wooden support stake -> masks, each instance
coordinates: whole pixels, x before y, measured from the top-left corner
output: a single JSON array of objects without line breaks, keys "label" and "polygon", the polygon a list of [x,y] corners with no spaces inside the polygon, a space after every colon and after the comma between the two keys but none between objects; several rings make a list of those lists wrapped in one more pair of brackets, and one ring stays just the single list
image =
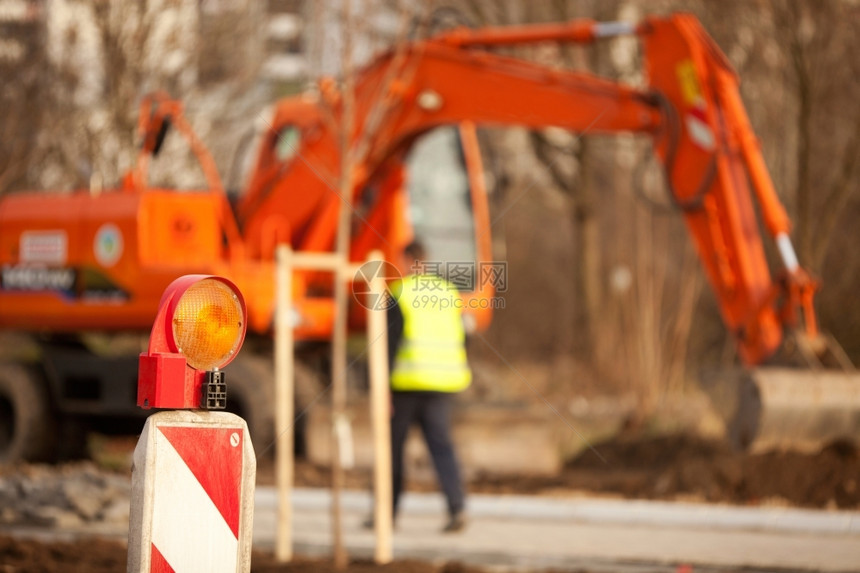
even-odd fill
[{"label": "wooden support stake", "polygon": [[[386,312],[382,302],[386,287],[382,273],[378,273],[371,279],[367,321],[368,361],[370,385],[370,404],[374,449],[374,519],[376,539],[374,558],[376,563],[383,564],[389,563],[393,560],[392,541],[393,515],[392,510],[392,473],[390,423],[391,410],[389,384],[387,327]],[[382,252],[375,251],[369,254],[368,261],[383,261]]]},{"label": "wooden support stake", "polygon": [[[294,396],[295,381],[294,330],[292,311],[292,284],[293,274],[296,269],[319,271],[334,271],[336,276],[352,276],[360,269],[360,264],[347,264],[340,255],[332,253],[295,253],[288,245],[279,245],[276,250],[276,304],[275,327],[275,433],[276,437],[275,464],[278,505],[275,556],[279,562],[292,561],[292,514],[291,497],[294,480]],[[340,452],[336,449],[336,455],[341,456]]]},{"label": "wooden support stake", "polygon": [[292,518],[291,495],[294,478],[294,343],[292,317],[292,292],[293,254],[291,248],[286,245],[278,245],[276,252],[276,306],[275,329],[275,369],[276,481],[278,493],[278,508],[275,552],[278,562],[286,562],[292,560]]},{"label": "wooden support stake", "polygon": [[[335,315],[332,345],[332,470],[332,488],[331,495],[333,557],[335,569],[340,570],[346,569],[348,562],[348,555],[343,539],[342,524],[341,495],[344,485],[344,479],[342,463],[343,449],[346,445],[341,442],[345,433],[341,431],[342,424],[346,423],[347,385],[346,343],[347,331],[347,309],[346,286],[344,278],[344,266],[335,270]],[[341,209],[347,211],[346,206],[341,205]]]}]

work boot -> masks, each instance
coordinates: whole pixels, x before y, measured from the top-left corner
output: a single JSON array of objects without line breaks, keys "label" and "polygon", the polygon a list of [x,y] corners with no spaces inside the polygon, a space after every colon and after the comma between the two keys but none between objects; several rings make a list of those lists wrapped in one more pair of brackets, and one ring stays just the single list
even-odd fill
[{"label": "work boot", "polygon": [[443,533],[457,533],[463,531],[466,526],[466,519],[463,512],[459,511],[451,514],[448,521],[445,525],[442,530]]}]

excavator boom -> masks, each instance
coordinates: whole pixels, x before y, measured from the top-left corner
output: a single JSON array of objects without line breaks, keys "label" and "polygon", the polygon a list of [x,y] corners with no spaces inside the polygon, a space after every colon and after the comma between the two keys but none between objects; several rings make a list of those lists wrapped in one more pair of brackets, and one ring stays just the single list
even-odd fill
[{"label": "excavator boom", "polygon": [[[482,125],[515,125],[533,128],[558,127],[585,134],[640,133],[650,135],[665,170],[670,196],[682,213],[720,305],[725,322],[738,341],[741,358],[749,365],[762,363],[780,347],[784,327],[799,324],[794,309],[802,308],[810,337],[817,334],[810,301],[814,285],[797,263],[788,235],[790,223],[774,189],[739,96],[737,76],[715,44],[691,15],[649,19],[638,25],[576,21],[568,24],[527,26],[510,29],[458,30],[397,49],[378,58],[359,75],[356,90],[356,126],[352,138],[359,164],[356,199],[394,158],[421,134],[436,127],[466,121]],[[551,68],[487,51],[486,47],[513,46],[538,42],[590,42],[622,33],[638,35],[642,39],[648,80],[645,88],[626,86],[587,73]],[[252,181],[238,211],[252,250],[269,253],[273,242],[264,238],[274,216],[283,216],[294,197],[293,189],[302,188],[305,202],[310,188],[318,195],[317,212],[323,214],[310,224],[326,232],[307,232],[317,240],[310,248],[331,248],[334,238],[333,220],[340,202],[320,175],[298,164],[294,173],[286,171],[275,186]],[[788,282],[774,281],[769,270],[756,218],[755,200],[784,260]],[[339,125],[340,97],[332,83],[324,83],[317,127],[303,127],[303,133],[322,129],[326,113]],[[337,181],[339,160],[330,144],[327,155],[319,151],[319,138],[303,147],[299,145],[296,155],[304,158],[325,157],[330,181]],[[294,116],[279,118],[283,125],[296,123]]]}]

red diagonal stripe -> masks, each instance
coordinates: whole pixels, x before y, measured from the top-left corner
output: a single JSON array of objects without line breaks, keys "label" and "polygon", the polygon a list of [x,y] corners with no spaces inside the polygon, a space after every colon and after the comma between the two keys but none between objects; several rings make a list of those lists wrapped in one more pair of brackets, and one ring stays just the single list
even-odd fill
[{"label": "red diagonal stripe", "polygon": [[151,544],[151,558],[150,573],[175,573],[174,569],[170,565],[154,544]]},{"label": "red diagonal stripe", "polygon": [[[239,428],[210,428],[171,426],[160,425],[158,429],[174,448],[211,499],[237,538],[239,534],[239,525],[243,452],[243,430]],[[235,434],[238,440],[235,446],[231,442],[231,437]]]}]

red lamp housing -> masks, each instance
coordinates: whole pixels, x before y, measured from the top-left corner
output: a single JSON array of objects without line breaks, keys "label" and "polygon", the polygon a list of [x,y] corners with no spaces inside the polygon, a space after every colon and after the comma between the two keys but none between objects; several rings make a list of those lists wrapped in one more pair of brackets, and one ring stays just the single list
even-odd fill
[{"label": "red lamp housing", "polygon": [[204,384],[209,372],[216,372],[235,358],[244,340],[247,326],[245,302],[238,288],[230,281],[221,277],[206,275],[186,275],[175,280],[167,288],[162,296],[151,333],[147,352],[140,354],[137,405],[143,408],[201,409]]}]

